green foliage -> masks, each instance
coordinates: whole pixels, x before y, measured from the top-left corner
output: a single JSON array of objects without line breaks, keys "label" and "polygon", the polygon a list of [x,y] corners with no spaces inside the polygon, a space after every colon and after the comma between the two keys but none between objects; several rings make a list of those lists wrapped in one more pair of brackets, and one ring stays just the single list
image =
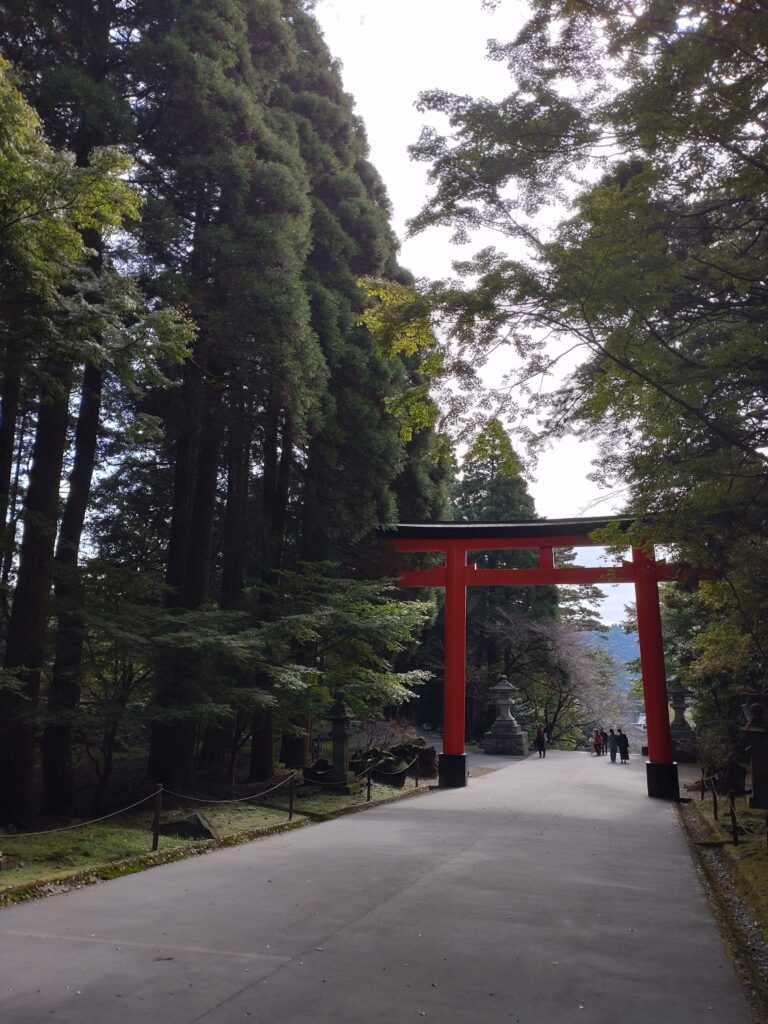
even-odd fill
[{"label": "green foliage", "polygon": [[401,354],[413,356],[426,350],[435,349],[436,343],[430,309],[423,297],[412,287],[392,281],[367,278],[361,280],[360,284],[369,299],[374,300],[363,312],[361,321],[377,344],[386,355]]},{"label": "green foliage", "polygon": [[507,433],[499,420],[490,419],[479,435],[468,448],[461,464],[461,478],[455,483],[454,504],[458,517],[468,521],[489,522],[530,521],[535,518],[535,506],[520,471],[520,461]]},{"label": "green foliage", "polygon": [[109,338],[97,339],[97,331],[104,327],[103,319],[120,321],[136,304],[113,279],[98,287],[85,265],[90,254],[83,232],[110,230],[139,215],[139,194],[123,180],[133,161],[114,146],[92,151],[87,166],[78,166],[70,153],[52,149],[44,139],[39,119],[18,90],[7,62],[0,58],[0,297],[0,348],[4,362],[19,372],[24,360],[34,361],[55,351],[69,358],[99,360],[110,343]]},{"label": "green foliage", "polygon": [[[271,621],[260,621],[257,605],[236,612],[213,609],[164,611],[159,606],[165,589],[156,577],[92,559],[81,578],[86,592],[85,619],[86,637],[81,704],[70,720],[100,775],[111,762],[117,739],[125,743],[140,727],[154,721],[182,721],[192,717],[207,725],[232,725],[242,717],[249,721],[254,713],[277,708],[287,718],[300,712],[321,718],[336,689],[343,688],[357,715],[381,715],[386,707],[397,706],[409,699],[428,674],[421,671],[397,671],[392,665],[399,654],[409,649],[432,609],[427,603],[397,600],[391,583],[340,578],[331,565],[306,565],[283,576],[275,596]],[[179,700],[160,705],[152,697],[159,680],[180,674],[183,680]]]},{"label": "green foliage", "polygon": [[55,150],[45,141],[37,115],[25,100],[14,81],[9,64],[0,57],[0,239],[5,277],[23,274],[27,285],[41,297],[50,297],[52,288],[66,280],[75,265],[83,261],[87,251],[81,232],[87,229],[103,230],[121,225],[125,218],[137,218],[140,207],[139,195],[122,180],[133,161],[116,147],[106,147],[92,152],[88,167],[77,167],[70,153]]},{"label": "green foliage", "polygon": [[[424,682],[429,674],[420,670],[397,671],[393,666],[397,656],[411,647],[433,610],[429,603],[395,599],[396,589],[391,582],[340,578],[331,564],[309,563],[282,575],[278,607],[284,611],[274,623],[264,627],[268,635],[276,638],[292,652],[297,675],[304,677],[310,704],[303,709],[308,713],[320,713],[336,689],[343,689],[355,713],[365,717],[381,715],[385,708],[400,705],[413,696],[413,688]],[[274,639],[270,657],[273,661],[276,648]],[[284,679],[275,682],[286,685]]]},{"label": "green foliage", "polygon": [[[763,226],[762,133],[755,130],[765,13],[705,3],[693,18],[683,5],[671,4],[662,19],[650,4],[628,13],[618,5],[554,4],[542,1],[512,44],[493,43],[491,57],[508,62],[514,91],[498,105],[443,93],[424,94],[423,106],[450,115],[451,136],[426,133],[413,153],[431,163],[436,192],[414,227],[447,222],[465,230],[486,224],[529,244],[529,258],[509,259],[488,250],[460,269],[479,275],[469,288],[437,287],[433,298],[456,333],[483,346],[507,334],[525,360],[521,382],[555,364],[565,349],[582,348],[584,361],[550,400],[548,429],[555,433],[574,427],[603,440],[600,475],[608,481],[630,480],[632,508],[664,513],[674,534],[683,534],[686,519],[703,516],[706,528],[720,534],[719,511],[724,508],[750,509],[765,479],[765,420],[754,414],[765,371],[760,331],[763,296],[759,281],[764,255]],[[595,160],[601,144],[618,152],[601,181],[579,180],[571,212],[548,236],[538,236],[529,216],[543,205],[574,191],[571,170]],[[543,328],[562,346],[545,353],[535,335]],[[612,75],[627,83],[620,92],[611,88]]]},{"label": "green foliage", "polygon": [[[583,632],[602,633],[607,632],[608,628],[600,619],[599,604],[606,595],[599,587],[587,583],[579,585],[561,585],[557,586],[559,618]],[[560,549],[555,551],[555,566],[560,567],[573,566],[580,558],[575,550]]]}]

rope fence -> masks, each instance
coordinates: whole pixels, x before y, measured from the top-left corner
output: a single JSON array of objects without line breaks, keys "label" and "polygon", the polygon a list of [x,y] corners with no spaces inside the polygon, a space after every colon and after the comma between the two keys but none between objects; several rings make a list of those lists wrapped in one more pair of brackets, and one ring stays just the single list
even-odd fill
[{"label": "rope fence", "polygon": [[176,792],[168,789],[164,789],[165,794],[185,800],[206,804],[223,804],[248,802],[262,797],[280,788],[301,776],[293,774],[274,786],[268,789],[242,797],[223,799],[205,798],[182,794]]},{"label": "rope fence", "polygon": [[[396,775],[403,774],[410,770],[410,768],[417,764],[420,758],[420,755],[417,755],[410,763],[403,768],[397,770],[393,772],[388,772],[380,768],[374,769],[379,771],[381,774],[390,775]],[[379,762],[380,764],[384,762]]]},{"label": "rope fence", "polygon": [[[104,815],[72,824],[34,832],[14,833],[7,834],[5,838],[11,840],[31,838],[82,829],[118,816],[154,800],[152,830],[152,851],[158,851],[160,822],[164,795],[185,801],[208,805],[235,804],[249,804],[289,785],[289,799],[288,820],[293,820],[295,792],[297,780],[308,785],[317,785],[332,788],[367,779],[367,802],[371,801],[371,775],[376,771],[381,774],[394,776],[403,775],[416,765],[415,786],[419,786],[418,755],[408,765],[393,772],[387,772],[379,766],[386,762],[382,760],[366,767],[363,772],[346,781],[329,781],[310,779],[294,773],[270,788],[242,797],[220,799],[200,797],[171,790],[158,783],[154,792],[130,804]],[[0,865],[3,858],[0,853]]]},{"label": "rope fence", "polygon": [[153,793],[127,806],[103,816],[66,826],[34,832],[24,833],[14,833],[10,834],[6,837],[11,839],[26,838],[73,830],[91,825],[108,819],[124,813],[152,799],[156,795]]}]

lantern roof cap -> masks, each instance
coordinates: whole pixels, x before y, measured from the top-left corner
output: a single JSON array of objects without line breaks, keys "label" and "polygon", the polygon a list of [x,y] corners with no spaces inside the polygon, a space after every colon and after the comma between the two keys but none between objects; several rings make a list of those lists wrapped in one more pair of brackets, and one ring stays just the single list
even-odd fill
[{"label": "lantern roof cap", "polygon": [[510,683],[506,675],[502,675],[494,686],[489,688],[490,691],[499,693],[504,692],[510,692],[518,689]]}]

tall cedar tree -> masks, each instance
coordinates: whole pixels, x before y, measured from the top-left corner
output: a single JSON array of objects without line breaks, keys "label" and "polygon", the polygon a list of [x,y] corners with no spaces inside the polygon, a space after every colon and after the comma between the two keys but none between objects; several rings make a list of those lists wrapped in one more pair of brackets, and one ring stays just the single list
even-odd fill
[{"label": "tall cedar tree", "polygon": [[382,184],[367,159],[367,143],[362,125],[353,114],[351,98],[343,92],[340,76],[312,18],[296,11],[294,21],[303,59],[286,79],[286,96],[297,125],[303,155],[312,183],[313,246],[307,263],[306,280],[312,306],[312,320],[329,367],[329,386],[322,397],[322,417],[308,444],[302,508],[302,556],[308,560],[335,559],[354,567],[357,544],[376,526],[396,517],[391,482],[403,464],[403,452],[395,420],[384,412],[384,399],[397,388],[397,378],[404,369],[395,361],[386,362],[375,351],[370,336],[358,324],[364,297],[356,281],[363,275],[396,274],[396,244],[388,223],[389,205]]},{"label": "tall cedar tree", "polygon": [[[263,475],[259,481],[264,537],[271,547],[262,546],[261,578],[271,579],[271,573],[298,556],[306,560],[334,560],[350,574],[380,573],[371,534],[374,528],[397,517],[397,491],[435,510],[442,507],[441,480],[424,437],[407,449],[399,435],[397,421],[386,412],[385,399],[403,389],[408,369],[400,358],[386,359],[359,323],[365,297],[357,282],[362,275],[402,275],[396,264],[396,243],[388,223],[389,203],[378,175],[367,159],[368,148],[363,126],[353,113],[351,98],[344,93],[338,70],[321,37],[316,22],[296,4],[290,4],[291,17],[299,46],[300,60],[285,75],[278,99],[292,115],[309,179],[312,208],[312,244],[305,271],[305,283],[311,307],[311,321],[328,368],[328,382],[320,397],[318,414],[305,444],[297,447],[296,456],[281,445],[280,462],[288,464],[278,494],[271,482],[269,452],[265,452]],[[254,734],[252,778],[272,774],[269,722],[262,720],[260,734]],[[289,758],[304,756],[302,736],[285,736],[282,753]],[[419,458],[431,469],[400,484],[401,477]],[[228,487],[228,495],[238,495],[237,484]],[[234,513],[229,522],[242,522],[242,514]],[[226,544],[242,549],[230,536]],[[224,584],[233,576],[225,571]]]},{"label": "tall cedar tree", "polygon": [[[455,487],[453,504],[457,520],[496,522],[530,521],[536,518],[535,506],[520,471],[520,462],[501,423],[493,418],[468,450],[462,464],[463,472]],[[503,646],[499,641],[499,625],[507,615],[551,619],[557,615],[557,593],[554,587],[473,587],[468,594],[467,617],[468,625],[467,650],[470,691],[481,695],[480,707],[471,697],[468,709],[468,729],[484,725],[480,716],[484,705],[486,687],[498,674],[509,669]],[[537,558],[535,551],[487,552],[478,555],[477,564],[483,568],[522,568],[536,566]]]},{"label": "tall cedar tree", "polygon": [[[295,60],[295,45],[278,3],[223,1],[182,5],[170,30],[148,35],[138,57],[154,79],[153,130],[145,135],[143,166],[149,200],[142,233],[153,273],[161,275],[160,291],[187,304],[199,328],[197,343],[166,423],[175,443],[174,490],[167,573],[172,603],[189,610],[199,608],[211,598],[213,532],[224,438],[234,421],[241,432],[257,431],[266,490],[272,495],[280,488],[281,454],[292,452],[292,437],[303,432],[325,370],[312,332],[302,274],[310,242],[308,184],[291,124],[271,100],[280,72]],[[192,783],[195,730],[194,707],[206,698],[182,665],[159,685],[158,702],[173,714],[154,726],[150,754],[151,776],[181,787]]]}]

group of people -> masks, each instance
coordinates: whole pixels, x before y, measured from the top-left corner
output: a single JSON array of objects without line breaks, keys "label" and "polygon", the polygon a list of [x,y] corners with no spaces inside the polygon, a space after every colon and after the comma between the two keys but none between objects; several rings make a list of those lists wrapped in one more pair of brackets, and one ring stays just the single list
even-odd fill
[{"label": "group of people", "polygon": [[629,741],[627,736],[620,727],[616,730],[611,728],[607,731],[603,729],[595,729],[593,737],[593,745],[596,756],[609,754],[611,762],[616,762],[617,752],[620,757],[620,763],[624,764],[629,761]]},{"label": "group of people", "polygon": [[[627,736],[619,727],[616,731],[612,728],[607,731],[598,728],[594,730],[593,741],[594,752],[598,756],[609,754],[611,762],[616,762],[617,752],[620,757],[620,763],[624,764],[629,761],[629,741]],[[535,743],[539,758],[546,758],[547,735],[543,725],[539,725],[536,730]]]}]

